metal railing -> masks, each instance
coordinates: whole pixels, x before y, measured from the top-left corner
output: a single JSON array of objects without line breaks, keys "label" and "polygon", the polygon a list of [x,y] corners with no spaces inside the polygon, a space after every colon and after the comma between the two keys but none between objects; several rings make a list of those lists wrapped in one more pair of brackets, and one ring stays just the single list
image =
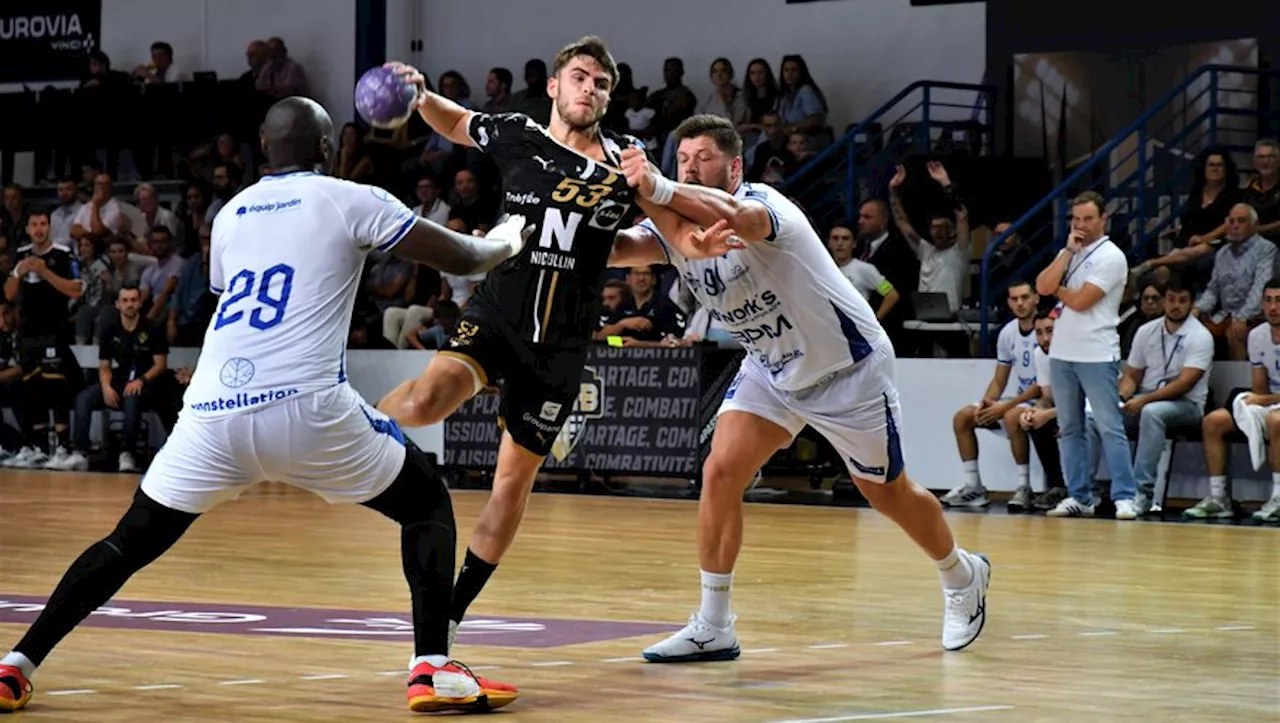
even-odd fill
[{"label": "metal railing", "polygon": [[[1235,66],[1205,65],[1190,74],[1069,174],[1057,187],[1014,222],[1007,231],[993,238],[986,246],[981,263],[980,288],[980,349],[989,350],[992,307],[1000,290],[1013,281],[1030,279],[1062,246],[1069,229],[1070,199],[1086,191],[1097,191],[1106,199],[1110,218],[1109,233],[1134,262],[1147,257],[1151,244],[1181,216],[1197,157],[1211,147],[1235,154],[1250,151],[1257,138],[1275,133],[1280,123],[1273,101],[1280,89],[1280,71]],[[1019,268],[996,278],[990,268],[992,255],[1013,233],[1036,252]]]},{"label": "metal railing", "polygon": [[909,85],[865,119],[852,127],[798,170],[782,184],[781,190],[796,198],[820,227],[840,218],[848,223],[857,217],[858,205],[884,188],[889,168],[908,154],[961,147],[976,155],[990,155],[994,146],[995,87],[987,85],[921,80]]}]

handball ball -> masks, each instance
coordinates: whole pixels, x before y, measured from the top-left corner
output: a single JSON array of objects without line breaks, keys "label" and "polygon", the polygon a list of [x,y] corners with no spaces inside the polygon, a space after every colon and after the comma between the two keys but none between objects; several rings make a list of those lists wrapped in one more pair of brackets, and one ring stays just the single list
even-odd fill
[{"label": "handball ball", "polygon": [[416,110],[417,90],[413,85],[405,82],[396,71],[383,67],[375,67],[365,72],[358,81],[355,92],[355,103],[357,111],[362,118],[373,127],[381,129],[394,129],[405,123]]}]

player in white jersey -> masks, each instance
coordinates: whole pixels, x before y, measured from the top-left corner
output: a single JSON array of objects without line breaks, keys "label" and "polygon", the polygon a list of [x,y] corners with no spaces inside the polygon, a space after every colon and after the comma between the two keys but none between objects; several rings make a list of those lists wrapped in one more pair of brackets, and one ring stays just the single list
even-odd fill
[{"label": "player in white jersey", "polygon": [[477,678],[447,657],[448,618],[455,560],[455,525],[448,490],[426,458],[393,421],[369,406],[347,382],[343,351],[365,258],[375,248],[452,273],[469,274],[490,269],[522,250],[522,219],[515,217],[482,240],[455,233],[418,217],[383,190],[321,175],[333,159],[333,123],[323,108],[309,99],[287,98],[273,106],[263,122],[262,145],[273,173],[234,197],[214,219],[209,284],[221,296],[178,422],[142,480],[132,504],[111,535],[89,547],[69,568],[39,617],[13,651],[0,660],[0,712],[21,709],[31,697],[31,675],[59,641],[112,596],[134,574],[168,550],[200,515],[262,481],[282,481],[314,492],[331,503],[359,503],[400,522],[404,571],[411,591],[415,654],[410,666],[409,701],[411,710],[478,709],[506,705],[518,696],[514,687]]},{"label": "player in white jersey", "polygon": [[1202,425],[1205,456],[1210,485],[1210,495],[1188,511],[1193,518],[1234,518],[1234,510],[1227,489],[1227,435],[1242,430],[1249,439],[1254,469],[1261,467],[1264,446],[1270,447],[1267,452],[1272,472],[1273,489],[1270,498],[1252,517],[1259,522],[1280,522],[1280,444],[1275,443],[1280,437],[1280,276],[1269,280],[1263,291],[1262,309],[1266,322],[1252,329],[1247,336],[1248,357],[1252,365],[1252,389],[1235,400],[1205,416]]},{"label": "player in white jersey", "polygon": [[1014,318],[1005,324],[998,335],[994,373],[980,401],[963,407],[954,414],[953,428],[965,480],[941,498],[942,504],[949,507],[986,507],[990,502],[979,471],[979,451],[976,429],[1004,430],[1008,435],[1018,474],[1018,485],[1009,505],[1010,511],[1021,511],[1031,505],[1031,491],[1029,478],[1030,440],[1021,428],[1020,419],[1025,407],[1039,396],[1034,358],[1036,343],[1034,323],[1039,297],[1030,283],[1025,281],[1011,284],[1007,292],[1007,304]]},{"label": "player in white jersey", "polygon": [[[860,490],[876,509],[892,519],[937,562],[945,592],[944,648],[961,649],[977,638],[985,622],[990,566],[986,559],[958,548],[936,497],[906,477],[899,433],[901,419],[893,372],[894,350],[869,305],[840,272],[802,211],[774,188],[742,182],[742,141],[729,120],[703,114],[687,119],[676,131],[680,185],[663,178],[640,154],[624,153],[624,169],[651,219],[628,232],[637,251],[647,236],[651,262],[671,261],[700,302],[743,344],[748,354],[723,400],[703,476],[698,525],[703,602],[684,630],[644,651],[647,660],[661,662],[734,659],[740,651],[729,603],[733,569],[742,544],[742,496],[747,483],[776,451],[789,445],[806,424],[821,432],[841,455]],[[663,239],[674,219],[685,218],[708,227],[726,222],[740,239],[724,258],[690,260]]]}]

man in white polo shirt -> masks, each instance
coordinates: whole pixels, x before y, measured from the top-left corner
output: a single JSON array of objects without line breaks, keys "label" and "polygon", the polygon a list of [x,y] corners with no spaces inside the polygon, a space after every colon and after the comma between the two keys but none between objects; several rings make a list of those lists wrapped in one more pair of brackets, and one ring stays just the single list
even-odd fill
[{"label": "man in white polo shirt", "polygon": [[1118,390],[1127,429],[1137,431],[1137,448],[1134,460],[1134,474],[1138,489],[1136,503],[1138,514],[1144,514],[1149,508],[1161,457],[1166,445],[1168,428],[1193,426],[1198,428],[1203,418],[1214,351],[1214,339],[1208,329],[1190,314],[1193,300],[1191,293],[1176,276],[1167,283],[1164,301],[1164,315],[1141,326],[1136,333]]},{"label": "man in white polo shirt", "polygon": [[1050,512],[1055,516],[1092,516],[1094,510],[1084,410],[1085,398],[1091,405],[1110,475],[1116,519],[1131,520],[1137,518],[1136,487],[1117,386],[1120,358],[1118,311],[1128,275],[1126,255],[1104,234],[1108,218],[1101,195],[1087,191],[1071,201],[1071,231],[1065,247],[1036,280],[1036,289],[1042,296],[1057,295],[1055,332],[1050,351],[1050,366],[1060,431],[1061,460],[1071,495]]}]

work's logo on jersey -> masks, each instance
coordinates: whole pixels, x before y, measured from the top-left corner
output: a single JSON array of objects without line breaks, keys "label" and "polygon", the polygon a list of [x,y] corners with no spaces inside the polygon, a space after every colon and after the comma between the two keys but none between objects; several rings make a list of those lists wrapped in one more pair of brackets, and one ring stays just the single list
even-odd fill
[{"label": "work's logo on jersey", "polygon": [[552,446],[551,453],[557,460],[563,462],[583,437],[589,420],[603,418],[605,403],[605,387],[602,379],[594,367],[586,366],[584,370],[578,396],[571,411]]},{"label": "work's logo on jersey", "polygon": [[630,208],[630,204],[607,200],[598,207],[589,223],[590,227],[606,231],[612,231],[616,229]]},{"label": "work's logo on jersey", "polygon": [[275,213],[298,210],[302,204],[302,198],[295,198],[286,201],[268,202],[237,207],[236,214],[239,218],[248,214]]},{"label": "work's logo on jersey", "polygon": [[780,304],[778,296],[769,289],[753,297],[737,307],[730,309],[709,309],[710,316],[717,321],[732,326],[740,325],[757,319],[777,309]]}]

